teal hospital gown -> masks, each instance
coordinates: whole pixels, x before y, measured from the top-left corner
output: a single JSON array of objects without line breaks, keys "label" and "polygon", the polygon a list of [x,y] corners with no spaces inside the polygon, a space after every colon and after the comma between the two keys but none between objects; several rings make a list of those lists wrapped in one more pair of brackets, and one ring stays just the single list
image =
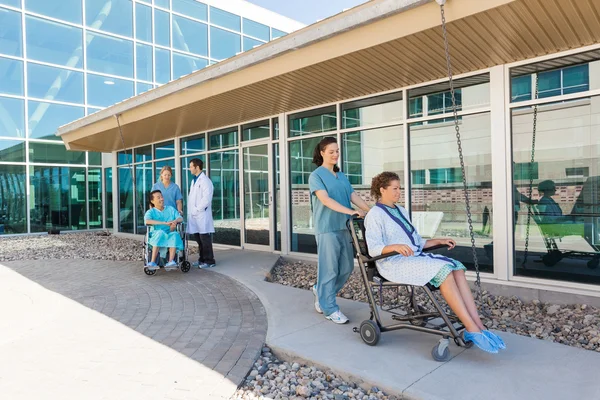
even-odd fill
[{"label": "teal hospital gown", "polygon": [[[159,247],[161,257],[165,257],[168,248],[176,248],[178,251],[184,248],[180,234],[176,231],[171,232],[169,225],[152,225],[148,241],[151,246]],[[152,220],[166,222],[175,220],[181,216],[176,209],[170,206],[167,206],[161,211],[156,208],[149,209],[145,214],[144,221]]]}]

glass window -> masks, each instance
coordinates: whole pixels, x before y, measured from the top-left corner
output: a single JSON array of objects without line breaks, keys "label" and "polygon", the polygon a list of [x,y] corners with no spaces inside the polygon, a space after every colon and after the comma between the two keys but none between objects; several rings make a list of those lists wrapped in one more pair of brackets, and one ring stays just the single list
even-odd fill
[{"label": "glass window", "polygon": [[63,144],[52,144],[45,142],[37,142],[29,141],[29,156],[30,162],[35,163],[67,164],[79,164],[83,165],[86,163],[85,152],[79,151],[68,151]]},{"label": "glass window", "polygon": [[212,209],[215,226],[214,243],[233,245],[239,246],[241,242],[240,200],[239,163],[238,150],[229,150],[224,152],[212,153],[209,155],[210,159],[210,167],[209,176],[214,186]]},{"label": "glass window", "polygon": [[189,170],[189,163],[192,159],[197,158],[201,160],[204,164],[205,171],[207,170],[206,157],[203,153],[202,155],[196,155],[185,157],[180,157],[182,176],[182,184],[181,188],[183,197],[184,211],[184,217],[186,216],[187,210],[186,203],[187,205],[187,198],[193,177]]},{"label": "glass window", "polygon": [[561,95],[561,70],[556,70],[552,71],[544,72],[538,74],[538,98],[542,98],[554,96]]},{"label": "glass window", "polygon": [[138,43],[136,46],[136,78],[140,80],[148,81],[153,82],[153,52],[151,46]]},{"label": "glass window", "polygon": [[243,36],[243,51],[247,51],[252,49],[257,46],[264,44],[264,42]]},{"label": "glass window", "polygon": [[150,90],[153,88],[153,85],[144,83],[137,82],[136,85],[136,94],[140,94]]},{"label": "glass window", "polygon": [[26,162],[25,153],[25,142],[20,140],[0,140],[0,161],[5,162]]},{"label": "glass window", "polygon": [[231,128],[223,130],[209,133],[209,144],[210,150],[222,149],[237,146],[238,142],[238,133],[237,128]]},{"label": "glass window", "polygon": [[[530,165],[532,154],[534,159],[532,183],[529,174],[514,174],[513,187],[513,225],[515,249],[514,259],[515,275],[593,284],[600,284],[600,277],[593,269],[597,267],[600,259],[600,200],[598,196],[600,189],[600,165],[598,151],[600,147],[600,95],[564,102],[547,103],[537,106],[537,117],[535,133],[536,147],[532,150],[534,119],[534,107],[520,107],[511,111],[513,169],[518,171],[520,165]],[[534,214],[528,219],[529,209]]]},{"label": "glass window", "polygon": [[0,81],[0,93],[15,95],[24,95],[23,84],[23,62],[21,61],[4,58],[0,57],[0,75],[2,78]]},{"label": "glass window", "polygon": [[104,187],[106,207],[105,208],[105,226],[108,230],[113,228],[113,194],[112,181],[113,183],[112,174],[112,167],[107,167],[109,168],[104,168]]},{"label": "glass window", "polygon": [[25,166],[7,165],[0,165],[0,235],[26,233],[27,231],[27,214],[26,210],[27,202]]},{"label": "glass window", "polygon": [[171,79],[171,58],[170,51],[158,48],[155,48],[155,74],[156,72],[155,81],[158,83],[163,84],[169,82]]},{"label": "glass window", "polygon": [[152,8],[138,3],[135,4],[136,10],[136,39],[148,42],[152,42]]},{"label": "glass window", "polygon": [[256,139],[269,138],[270,134],[270,130],[269,121],[263,121],[259,122],[245,125],[242,126],[242,141],[252,140]]},{"label": "glass window", "polygon": [[589,63],[584,65],[580,65],[563,69],[562,72],[563,77],[562,82],[563,94],[569,94],[576,93],[589,90]]},{"label": "glass window", "polygon": [[134,162],[138,163],[139,162],[151,161],[152,159],[152,148],[151,144],[146,146],[137,148],[134,149]]},{"label": "glass window", "polygon": [[87,35],[88,39],[87,52],[87,68],[92,71],[131,78],[133,78],[133,42],[131,41],[88,32]]},{"label": "glass window", "polygon": [[367,126],[398,121],[403,119],[403,108],[402,93],[393,93],[391,94],[365,99],[343,104],[342,107],[342,129]]},{"label": "glass window", "polygon": [[27,93],[29,97],[39,98],[46,100],[52,100],[83,104],[84,102],[84,94],[83,73],[74,71],[30,63],[27,64],[28,76],[28,86]]},{"label": "glass window", "polygon": [[273,133],[273,138],[274,140],[278,140],[279,138],[279,120],[278,118],[274,118],[272,119]]},{"label": "glass window", "polygon": [[55,135],[58,128],[63,125],[67,124],[85,116],[84,108],[73,106],[34,101],[29,100],[28,103],[28,137],[32,138],[54,140],[61,141],[60,137]]},{"label": "glass window", "polygon": [[25,0],[25,9],[32,12],[78,24],[82,23],[82,0],[63,0],[59,1],[37,0]]},{"label": "glass window", "polygon": [[241,20],[240,16],[236,15],[220,9],[210,6],[210,19],[213,24],[221,26],[239,32],[241,31]]},{"label": "glass window", "polygon": [[17,8],[21,8],[21,0],[0,0],[0,4],[4,4],[10,6],[12,6]]},{"label": "glass window", "polygon": [[208,61],[202,58],[189,56],[173,52],[173,78],[176,79],[189,74],[200,69],[204,68],[208,65]]},{"label": "glass window", "polygon": [[[154,155],[155,159],[159,159],[173,157],[175,156],[175,152],[174,141],[171,140],[166,142],[160,143],[154,145]],[[174,164],[172,167],[174,168]]]},{"label": "glass window", "polygon": [[204,56],[208,56],[208,29],[206,24],[198,22],[175,15],[172,16],[173,29],[173,48],[187,52],[198,54]]},{"label": "glass window", "polygon": [[208,19],[208,10],[206,5],[195,0],[172,0],[172,10],[187,16],[205,21],[209,20]]},{"label": "glass window", "polygon": [[330,107],[316,110],[312,110],[292,115],[289,117],[290,125],[290,137],[302,136],[310,134],[333,131],[337,129],[337,124],[336,111],[335,107]]},{"label": "glass window", "polygon": [[269,171],[271,167],[269,164],[269,145],[263,144],[244,148],[242,157],[243,163],[244,212],[245,220],[245,243],[270,246],[270,218],[269,207],[271,195],[269,189]]},{"label": "glass window", "polygon": [[26,32],[27,54],[28,58],[40,61],[77,68],[82,68],[83,62],[81,55],[82,51],[82,30],[77,28],[50,21],[43,20],[35,17],[26,16]]},{"label": "glass window", "polygon": [[145,163],[141,164],[135,165],[136,189],[136,232],[138,234],[146,234],[146,227],[144,221],[145,212],[149,209],[149,194],[154,183],[153,174],[153,168],[152,163]]},{"label": "glass window", "polygon": [[88,89],[87,95],[89,104],[99,107],[108,107],[133,96],[134,92],[133,82],[126,80],[90,74],[88,73],[87,77]]},{"label": "glass window", "polygon": [[419,118],[423,116],[423,98],[421,97],[416,97],[418,98],[414,98],[410,99],[409,104],[409,118]]},{"label": "glass window", "polygon": [[129,167],[117,167],[118,179],[118,201],[119,203],[118,208],[119,212],[118,217],[118,231],[126,233],[134,233],[134,225],[133,202],[134,195],[133,194],[133,184],[132,169]]},{"label": "glass window", "polygon": [[154,39],[156,44],[168,47],[170,46],[170,40],[169,13],[155,9],[154,10]]},{"label": "glass window", "polygon": [[[98,229],[102,228],[102,170],[99,168],[89,168],[87,177],[88,189],[88,199],[89,221],[89,229]],[[82,212],[86,212],[85,208]]]},{"label": "glass window", "polygon": [[154,2],[155,6],[160,7],[167,9],[171,8],[170,7],[169,0],[154,0]]},{"label": "glass window", "polygon": [[128,150],[126,151],[119,151],[117,154],[117,165],[131,164],[133,161],[132,150]]},{"label": "glass window", "polygon": [[103,109],[102,108],[88,107],[86,109],[86,115],[90,115],[99,111]]},{"label": "glass window", "polygon": [[511,82],[511,101],[514,102],[524,101],[531,100],[532,96],[532,79],[530,74],[525,76],[512,77]]},{"label": "glass window", "polygon": [[25,138],[25,128],[24,118],[25,120],[24,109],[24,100],[4,97],[0,97],[0,136],[10,137]]},{"label": "glass window", "polygon": [[[469,269],[473,269],[470,238],[466,216],[461,170],[456,148],[456,133],[453,124],[438,124],[439,120],[431,124],[409,126],[410,142],[410,163],[411,177],[418,178],[411,183],[411,205],[413,222],[423,237],[450,237],[456,241],[458,250],[453,257],[459,260]],[[490,113],[463,116],[461,123],[461,137],[467,177],[476,247],[481,271],[493,272],[493,252],[489,249],[494,237],[491,231],[492,205],[491,130]]]},{"label": "glass window", "polygon": [[288,34],[289,33],[284,32],[274,28],[272,28],[272,32],[271,36],[272,40],[282,37]]},{"label": "glass window", "polygon": [[21,13],[1,8],[0,9],[0,53],[15,56],[22,56]]},{"label": "glass window", "polygon": [[133,6],[131,0],[112,0],[108,2],[105,0],[85,0],[86,25],[93,28],[104,31],[129,37],[133,37]]},{"label": "glass window", "polygon": [[184,155],[197,153],[206,150],[205,138],[205,134],[198,135],[182,138],[180,143],[181,145],[181,154]]},{"label": "glass window", "polygon": [[529,180],[530,176],[534,179],[539,179],[539,171],[537,162],[532,163],[530,162],[525,162],[521,163],[513,163],[513,180]]},{"label": "glass window", "polygon": [[88,164],[91,165],[102,165],[102,153],[96,152],[88,152]]},{"label": "glass window", "polygon": [[210,53],[211,58],[222,60],[234,56],[241,51],[241,39],[240,35],[217,28],[211,26],[211,55]]},{"label": "glass window", "polygon": [[280,252],[281,248],[282,237],[281,230],[281,222],[282,218],[281,209],[281,197],[280,160],[279,143],[274,143],[273,145],[274,165],[273,170],[275,171],[274,176],[275,195],[273,196],[275,214],[273,215],[275,228],[275,238],[274,249]]},{"label": "glass window", "polygon": [[264,41],[270,41],[270,31],[269,27],[260,23],[244,18],[243,21],[243,33],[252,37],[260,39]]}]

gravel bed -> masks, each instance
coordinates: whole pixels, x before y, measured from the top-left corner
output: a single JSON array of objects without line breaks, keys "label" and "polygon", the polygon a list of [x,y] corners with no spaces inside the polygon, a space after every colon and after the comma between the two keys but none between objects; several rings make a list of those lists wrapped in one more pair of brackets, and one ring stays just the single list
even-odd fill
[{"label": "gravel bed", "polygon": [[263,347],[261,355],[243,384],[231,398],[233,400],[262,399],[282,400],[287,399],[300,399],[304,398],[342,400],[352,399],[365,400],[397,400],[397,396],[389,396],[373,386],[369,391],[363,389],[354,383],[348,382],[337,376],[331,371],[325,371],[309,366],[279,361],[268,347]]},{"label": "gravel bed", "polygon": [[[564,344],[575,347],[600,352],[600,309],[583,304],[571,305],[561,305],[542,303],[536,300],[532,302],[524,302],[516,297],[509,297],[492,295],[484,290],[482,294],[482,302],[477,301],[479,308],[489,315],[483,318],[484,324],[492,329],[509,332]],[[316,281],[317,275],[317,267],[313,263],[294,261],[282,261],[271,272],[270,281],[281,284],[309,290]],[[363,302],[367,302],[365,289],[358,269],[355,270],[339,294],[340,297]],[[401,291],[399,297],[393,288],[384,291],[384,304],[395,304],[408,306],[409,298]],[[419,304],[427,304],[426,296],[422,291],[418,291]],[[437,291],[436,297],[445,304]]]}]

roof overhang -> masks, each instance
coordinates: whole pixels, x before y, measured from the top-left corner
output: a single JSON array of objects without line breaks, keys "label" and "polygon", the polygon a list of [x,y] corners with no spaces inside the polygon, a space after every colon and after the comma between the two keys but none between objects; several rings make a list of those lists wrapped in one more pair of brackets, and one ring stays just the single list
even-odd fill
[{"label": "roof overhang", "polygon": [[[377,93],[442,78],[447,75],[443,44],[439,5],[433,0],[373,0],[364,4],[227,60],[194,73],[59,128],[58,134],[69,149],[108,152],[133,147],[301,109]],[[600,43],[600,3],[596,0],[448,0],[445,7],[454,73],[462,74],[494,66]],[[122,127],[124,146],[120,137],[116,114]]]}]

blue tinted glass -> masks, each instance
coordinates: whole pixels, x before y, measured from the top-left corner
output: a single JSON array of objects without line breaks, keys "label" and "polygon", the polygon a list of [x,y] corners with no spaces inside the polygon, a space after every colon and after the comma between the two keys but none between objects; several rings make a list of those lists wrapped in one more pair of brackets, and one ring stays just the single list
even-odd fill
[{"label": "blue tinted glass", "polygon": [[25,0],[25,9],[29,11],[74,23],[81,24],[82,22],[82,0],[62,0],[58,1],[40,0]]},{"label": "blue tinted glass", "polygon": [[154,0],[154,2],[155,6],[162,7],[167,9],[171,8],[169,6],[169,0]]},{"label": "blue tinted glass", "polygon": [[170,55],[170,51],[158,48],[155,48],[155,68],[156,74],[155,81],[162,84],[169,82],[171,79],[170,67],[171,65]]},{"label": "blue tinted glass", "polygon": [[261,46],[259,45],[265,44],[263,42],[253,39],[247,37],[243,37],[243,51],[251,50],[252,49],[256,46]]},{"label": "blue tinted glass", "polygon": [[169,14],[163,11],[155,9],[154,14],[155,19],[154,22],[154,27],[155,43],[159,45],[166,46],[170,46],[169,35],[170,37],[169,20]]},{"label": "blue tinted glass", "polygon": [[19,99],[0,97],[0,136],[9,137],[13,137],[24,138],[24,100]]},{"label": "blue tinted glass", "polygon": [[154,87],[150,84],[148,84],[139,82],[137,83],[136,84],[136,94],[140,94],[150,90]]},{"label": "blue tinted glass", "polygon": [[133,78],[133,42],[126,40],[88,32],[87,59],[87,66],[88,70],[109,74]]},{"label": "blue tinted glass", "polygon": [[561,70],[556,70],[552,71],[544,72],[538,74],[538,98],[541,98],[559,95],[561,94]]},{"label": "blue tinted glass", "polygon": [[172,0],[172,10],[190,17],[206,21],[208,20],[207,15],[208,11],[206,5],[195,0]]},{"label": "blue tinted glass", "polygon": [[198,22],[185,18],[174,15],[173,18],[173,48],[184,51],[206,56],[208,55],[208,29],[206,24]]},{"label": "blue tinted glass", "polygon": [[214,7],[210,7],[210,19],[213,24],[237,31],[241,31],[241,18],[237,15],[228,12]]},{"label": "blue tinted glass", "polygon": [[83,73],[59,68],[28,63],[27,67],[28,75],[28,96],[48,100],[54,100],[75,103],[84,103],[84,94]]},{"label": "blue tinted glass", "polygon": [[136,38],[143,41],[152,42],[152,11],[151,7],[145,6],[141,4],[136,3]]},{"label": "blue tinted glass", "polygon": [[[175,152],[174,141],[166,141],[168,142],[159,143],[154,145],[154,157],[157,159],[165,158],[169,157],[173,157],[175,156]],[[171,166],[174,168],[174,165]]]},{"label": "blue tinted glass", "polygon": [[251,20],[244,18],[243,21],[243,33],[250,36],[266,41],[270,41],[270,28],[267,26]]},{"label": "blue tinted glass", "polygon": [[112,0],[109,2],[105,0],[85,0],[86,12],[86,25],[90,27],[108,32],[131,37],[133,36],[133,8],[131,0]]},{"label": "blue tinted glass", "polygon": [[197,57],[194,57],[176,53],[174,51],[173,56],[173,78],[176,79],[185,75],[187,75],[193,72],[206,67],[208,64],[208,60]]},{"label": "blue tinted glass", "polygon": [[211,27],[211,58],[222,60],[234,56],[241,51],[241,40],[240,35],[213,27]]},{"label": "blue tinted glass", "polygon": [[27,54],[28,58],[55,64],[81,68],[83,66],[82,47],[82,30],[62,24],[27,16],[26,19],[26,34]]},{"label": "blue tinted glass", "polygon": [[4,58],[0,58],[0,93],[16,95],[23,95],[23,62],[21,61]]},{"label": "blue tinted glass", "polygon": [[580,65],[563,69],[563,93],[566,94],[574,93],[582,91],[587,91],[589,88],[589,67],[588,63],[583,65]]},{"label": "blue tinted glass", "polygon": [[87,77],[88,90],[87,95],[88,104],[100,107],[108,107],[134,95],[134,91],[133,82],[114,78],[88,74]]},{"label": "blue tinted glass", "polygon": [[18,12],[0,8],[0,53],[15,56],[22,56],[21,14]]},{"label": "blue tinted glass", "polygon": [[101,108],[87,107],[86,114],[86,115],[90,115],[99,111],[103,109]]},{"label": "blue tinted glass", "polygon": [[136,77],[138,80],[153,81],[153,63],[152,65],[153,56],[152,47],[147,45],[139,44],[139,42],[136,46]]},{"label": "blue tinted glass", "polygon": [[56,140],[62,140],[57,136],[55,136],[57,129],[61,126],[81,118],[85,115],[84,108],[80,107],[34,101],[28,101],[28,119],[29,123],[28,130],[28,136],[32,138]]},{"label": "blue tinted glass", "polygon": [[[4,162],[26,162],[25,151],[25,140],[0,140],[0,159]],[[3,188],[0,185],[0,195]],[[0,166],[1,169],[4,166]]]},{"label": "blue tinted glass", "polygon": [[20,8],[21,6],[21,0],[0,0],[0,4],[3,4],[11,6]]},{"label": "blue tinted glass", "polygon": [[287,35],[287,33],[274,28],[272,28],[272,39],[276,39],[283,36]]},{"label": "blue tinted glass", "polygon": [[531,100],[532,88],[531,79],[531,75],[524,75],[526,76],[515,77],[511,79],[511,101],[516,102],[522,101]]}]

